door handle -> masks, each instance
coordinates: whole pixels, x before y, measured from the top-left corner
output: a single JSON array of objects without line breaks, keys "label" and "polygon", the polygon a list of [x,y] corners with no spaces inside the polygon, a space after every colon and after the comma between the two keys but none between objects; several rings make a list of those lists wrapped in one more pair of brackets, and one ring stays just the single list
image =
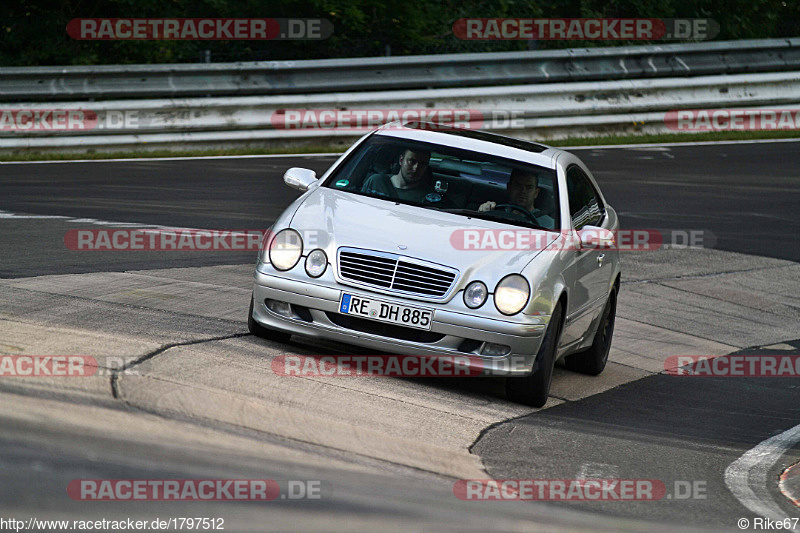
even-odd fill
[{"label": "door handle", "polygon": [[605,254],[600,254],[599,256],[598,254],[597,261],[598,267],[602,267],[605,258]]}]

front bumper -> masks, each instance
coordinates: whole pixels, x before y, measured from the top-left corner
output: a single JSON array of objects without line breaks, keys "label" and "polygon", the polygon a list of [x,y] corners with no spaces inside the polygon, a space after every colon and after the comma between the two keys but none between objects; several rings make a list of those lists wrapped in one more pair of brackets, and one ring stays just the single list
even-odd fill
[{"label": "front bumper", "polygon": [[[467,356],[481,366],[486,375],[528,375],[531,371],[550,317],[541,315],[533,316],[521,314],[503,319],[491,318],[470,314],[458,295],[446,303],[431,303],[396,297],[340,285],[332,277],[324,276],[316,280],[291,278],[292,273],[279,273],[266,264],[260,264],[255,273],[253,319],[264,327],[292,334],[326,339],[396,354],[427,356]],[[338,313],[342,292],[369,297],[401,305],[410,305],[434,310],[430,333],[398,326],[389,332],[376,333],[382,323],[364,319],[349,321],[348,316]],[[265,306],[266,299],[291,304],[291,317],[276,313]],[[498,356],[481,355],[486,342],[510,347],[507,354]],[[490,300],[484,306],[493,305]]]}]

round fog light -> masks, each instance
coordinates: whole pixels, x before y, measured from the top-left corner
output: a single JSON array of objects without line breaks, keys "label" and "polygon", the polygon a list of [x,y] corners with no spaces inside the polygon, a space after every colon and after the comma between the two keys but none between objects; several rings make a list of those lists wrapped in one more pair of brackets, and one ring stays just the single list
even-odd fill
[{"label": "round fog light", "polygon": [[508,354],[510,351],[510,347],[506,345],[491,343],[486,342],[481,352],[481,355],[490,356],[502,356]]},{"label": "round fog light", "polygon": [[290,303],[279,301],[269,299],[264,302],[268,309],[280,315],[288,317],[292,315]]},{"label": "round fog light", "polygon": [[472,309],[480,308],[486,300],[488,295],[488,290],[485,284],[480,281],[474,281],[467,286],[464,292],[464,302],[466,306]]},{"label": "round fog light", "polygon": [[318,278],[325,272],[327,265],[327,257],[324,251],[320,249],[316,249],[311,252],[308,255],[305,262],[305,269],[308,275],[313,278]]}]

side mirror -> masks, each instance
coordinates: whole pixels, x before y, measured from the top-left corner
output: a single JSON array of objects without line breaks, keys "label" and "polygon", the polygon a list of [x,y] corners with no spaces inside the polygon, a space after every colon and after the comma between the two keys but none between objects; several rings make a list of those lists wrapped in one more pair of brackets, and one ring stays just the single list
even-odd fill
[{"label": "side mirror", "polygon": [[286,171],[283,178],[285,183],[290,187],[300,191],[304,191],[308,190],[309,186],[316,181],[316,173],[312,170],[303,168],[293,167]]},{"label": "side mirror", "polygon": [[587,225],[578,231],[580,238],[581,247],[593,249],[596,248],[610,248],[614,247],[615,241],[613,232],[599,227]]}]

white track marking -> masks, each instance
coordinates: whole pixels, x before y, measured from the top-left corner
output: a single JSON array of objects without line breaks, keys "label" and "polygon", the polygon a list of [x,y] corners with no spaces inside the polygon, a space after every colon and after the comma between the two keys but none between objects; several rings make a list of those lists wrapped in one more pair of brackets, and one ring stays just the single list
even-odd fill
[{"label": "white track marking", "polygon": [[207,156],[187,156],[140,158],[95,159],[57,160],[25,161],[0,161],[0,165],[25,164],[46,164],[69,163],[117,162],[156,161],[204,160],[229,159],[279,158],[284,157],[304,158],[305,157],[338,157],[342,153],[310,153],[306,154],[291,154],[237,155]]},{"label": "white track marking", "polygon": [[773,484],[777,486],[777,480],[770,480],[768,476],[770,470],[787,450],[800,442],[800,424],[757,445],[728,466],[725,472],[725,482],[728,488],[742,505],[757,515],[776,520],[787,518],[787,513],[773,500],[770,494],[769,486]]},{"label": "white track marking", "polygon": [[613,149],[617,148],[626,149],[630,148],[637,149],[643,149],[647,147],[670,147],[693,146],[724,145],[747,144],[779,143],[792,142],[800,142],[800,138],[792,138],[790,139],[765,139],[732,141],[710,141],[688,142],[649,143],[637,144],[602,145],[588,146],[562,146],[553,148],[564,150],[581,150],[604,149]]},{"label": "white track marking", "polygon": [[[145,233],[160,232],[165,230],[170,231],[204,231],[208,232],[219,231],[224,232],[228,230],[214,230],[199,228],[192,228],[173,226],[166,226],[150,224],[107,221],[90,218],[74,218],[65,216],[47,215],[21,215],[0,210],[0,220],[5,219],[57,219],[68,223],[83,224],[87,224],[99,226],[112,227],[116,229],[122,229],[126,228],[139,229],[141,233]],[[250,234],[245,231],[229,231],[230,235],[233,237],[240,235],[249,236]]]},{"label": "white track marking", "polygon": [[200,228],[189,228],[173,226],[168,226],[140,223],[119,222],[99,220],[91,218],[78,218],[65,216],[51,215],[38,215],[18,214],[0,210],[0,220],[5,219],[19,220],[20,219],[55,219],[63,221],[67,223],[88,224],[102,226],[111,226],[119,228],[144,228],[156,230],[200,230]]},{"label": "white track marking", "polygon": [[[307,154],[276,154],[254,155],[216,156],[186,156],[143,158],[95,159],[61,160],[26,161],[0,161],[0,165],[29,164],[87,163],[122,162],[170,161],[216,159],[242,159],[291,157],[296,158],[319,157],[338,157],[342,153],[309,153]],[[719,145],[772,143],[800,142],[800,137],[790,139],[772,139],[717,141],[689,142],[655,143],[607,145],[553,147],[557,149],[568,150],[620,149],[635,148],[642,149],[648,147],[669,147]]]},{"label": "white track marking", "polygon": [[761,347],[765,349],[774,350],[791,351],[797,349],[796,347],[790,344],[784,343],[777,343],[779,344],[774,344],[766,346]]},{"label": "white track marking", "polygon": [[65,216],[49,215],[21,215],[8,212],[4,211],[0,211],[0,219],[68,219],[70,218]]},{"label": "white track marking", "polygon": [[618,479],[619,475],[619,467],[616,465],[592,462],[588,462],[582,464],[576,476],[576,479]]}]

